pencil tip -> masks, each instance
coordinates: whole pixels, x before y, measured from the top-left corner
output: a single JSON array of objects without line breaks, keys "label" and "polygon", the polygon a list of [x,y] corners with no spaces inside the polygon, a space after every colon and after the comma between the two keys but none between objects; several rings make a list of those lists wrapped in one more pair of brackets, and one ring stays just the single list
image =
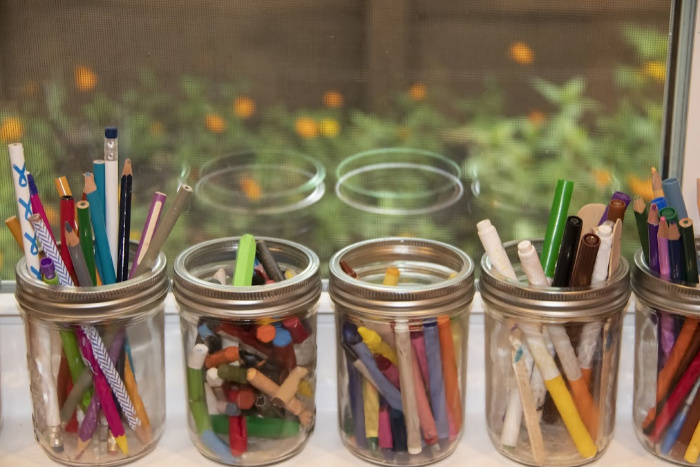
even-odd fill
[{"label": "pencil tip", "polygon": [[133,175],[132,166],[131,162],[129,158],[127,158],[124,163],[123,172],[122,171],[122,176]]}]

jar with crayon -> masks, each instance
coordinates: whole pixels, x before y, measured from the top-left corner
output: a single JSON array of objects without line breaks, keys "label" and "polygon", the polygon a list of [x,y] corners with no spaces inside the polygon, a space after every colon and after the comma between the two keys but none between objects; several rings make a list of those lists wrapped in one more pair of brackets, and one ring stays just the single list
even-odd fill
[{"label": "jar with crayon", "polygon": [[117,176],[117,128],[106,128],[105,133],[105,159],[92,162],[96,173],[83,174],[85,199],[76,203],[65,176],[55,179],[60,201],[60,230],[52,230],[44,205],[49,197],[46,192],[42,202],[36,182],[25,161],[22,143],[10,144],[9,149],[19,215],[8,223],[24,253],[16,268],[16,299],[25,324],[34,431],[38,443],[52,460],[70,465],[118,465],[140,458],[154,449],[165,429],[164,303],[170,286],[162,247],[192,191],[188,185],[181,186],[174,204],[164,211],[164,193],[156,193],[147,225],[138,244],[131,242],[131,199],[133,176],[130,160],[126,158],[121,178]]},{"label": "jar with crayon", "polygon": [[455,247],[435,241],[412,238],[385,238],[356,243],[337,252],[330,261],[329,293],[336,315],[338,366],[338,403],[340,435],[343,443],[354,455],[371,462],[387,465],[424,465],[443,459],[454,451],[464,430],[464,405],[466,386],[468,315],[474,293],[474,265],[469,256]]},{"label": "jar with crayon", "polygon": [[491,441],[501,454],[518,462],[535,466],[574,466],[591,462],[602,455],[612,439],[615,423],[617,378],[622,332],[622,317],[630,296],[628,264],[619,254],[622,219],[630,198],[621,193],[615,193],[608,204],[586,205],[575,215],[567,216],[574,184],[560,179],[557,187],[544,240],[524,240],[502,244],[496,229],[488,219],[477,223],[478,233],[486,252],[482,258],[480,289],[485,308],[486,421]]},{"label": "jar with crayon", "polygon": [[700,383],[700,335],[697,331],[700,320],[700,288],[698,284],[698,250],[700,239],[695,237],[692,220],[688,216],[677,178],[662,181],[652,178],[654,193],[656,197],[648,207],[641,201],[634,211],[639,213],[639,233],[642,247],[635,253],[631,284],[636,297],[634,394],[633,399],[633,423],[636,435],[646,449],[664,460],[695,466],[700,456],[700,397],[698,390]]},{"label": "jar with crayon", "polygon": [[189,248],[179,255],[174,266],[173,292],[180,312],[186,378],[188,430],[192,442],[203,455],[218,462],[231,465],[263,465],[287,459],[300,451],[313,431],[315,419],[316,316],[321,289],[319,261],[315,253],[303,246],[290,241],[247,234],[240,237],[211,240]]}]

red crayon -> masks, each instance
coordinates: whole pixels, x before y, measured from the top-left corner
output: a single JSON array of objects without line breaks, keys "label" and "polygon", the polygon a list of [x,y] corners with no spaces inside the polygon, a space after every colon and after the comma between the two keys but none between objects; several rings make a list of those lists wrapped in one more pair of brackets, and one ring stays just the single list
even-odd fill
[{"label": "red crayon", "polygon": [[387,358],[379,354],[374,354],[374,359],[376,364],[378,368],[382,373],[396,388],[400,389],[400,385],[399,372],[397,367]]},{"label": "red crayon", "polygon": [[271,355],[272,348],[269,344],[261,343],[255,336],[254,332],[250,332],[235,324],[227,322],[222,322],[215,330],[215,332],[222,332],[240,340],[242,342],[267,356]]},{"label": "red crayon", "polygon": [[247,410],[252,408],[255,402],[256,397],[253,389],[249,386],[231,386],[226,388],[226,396],[228,401],[234,403],[242,410]]},{"label": "red crayon", "polygon": [[240,415],[238,416],[233,416],[229,417],[229,439],[230,449],[233,456],[239,456],[247,451],[247,429],[245,416]]},{"label": "red crayon", "polygon": [[290,332],[292,338],[293,344],[299,344],[305,341],[310,335],[303,323],[298,317],[294,316],[287,318],[282,321],[282,326]]}]

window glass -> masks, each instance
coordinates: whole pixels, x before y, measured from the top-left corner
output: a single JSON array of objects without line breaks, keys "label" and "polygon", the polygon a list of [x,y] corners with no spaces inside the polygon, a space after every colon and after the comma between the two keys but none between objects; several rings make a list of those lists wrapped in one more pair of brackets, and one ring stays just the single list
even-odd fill
[{"label": "window glass", "polygon": [[[193,185],[195,196],[166,243],[170,263],[181,249],[205,239],[250,233],[296,240],[316,250],[324,265],[335,250],[362,239],[393,235],[426,237],[454,244],[478,259],[482,253],[474,224],[490,217],[504,241],[543,236],[557,178],[575,181],[571,215],[586,203],[606,203],[615,190],[651,199],[650,167],[658,165],[671,0],[579,1],[543,0],[506,1],[386,0],[375,2],[336,0],[255,1],[217,0],[188,2],[117,0],[102,2],[79,0],[52,2],[10,0],[0,3],[0,124],[3,219],[16,214],[6,143],[23,142],[27,167],[35,176],[52,227],[58,231],[58,198],[53,178],[66,175],[75,195],[83,189],[82,172],[92,171],[92,160],[103,157],[103,127],[118,126],[120,165],[130,157],[134,172],[132,237],[139,238],[153,191],[163,191],[172,200],[180,183]],[[7,228],[1,232],[1,278],[12,278],[20,252]],[[624,254],[629,257],[638,244],[629,211]]]}]

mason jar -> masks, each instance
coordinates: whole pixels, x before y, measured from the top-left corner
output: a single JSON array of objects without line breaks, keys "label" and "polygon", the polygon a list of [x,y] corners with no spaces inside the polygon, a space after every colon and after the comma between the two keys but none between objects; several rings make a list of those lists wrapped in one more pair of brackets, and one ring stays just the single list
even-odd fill
[{"label": "mason jar", "polygon": [[[570,288],[532,286],[528,284],[517,253],[519,242],[515,241],[503,245],[520,280],[516,282],[496,272],[486,254],[482,257],[481,266],[480,291],[485,307],[486,423],[491,442],[502,455],[521,463],[530,465],[573,466],[588,463],[600,457],[611,442],[615,424],[617,381],[623,315],[630,296],[628,263],[621,257],[617,270],[604,282],[586,287]],[[543,242],[532,241],[539,253]]]},{"label": "mason jar", "polygon": [[192,442],[203,455],[218,462],[233,465],[263,465],[287,459],[301,451],[314,429],[315,415],[316,357],[316,316],[321,289],[319,261],[315,253],[302,245],[281,239],[261,237],[284,276],[285,280],[250,286],[234,286],[214,279],[220,275],[232,277],[240,238],[211,240],[186,249],[177,257],[174,267],[173,291],[179,308],[186,375],[188,430]]},{"label": "mason jar", "polygon": [[[700,320],[700,288],[691,284],[673,283],[661,279],[650,270],[640,249],[635,255],[635,264],[632,274],[631,285],[636,297],[635,316],[635,362],[633,408],[633,426],[638,439],[648,451],[665,460],[688,465],[695,465],[700,454],[700,401],[698,390],[700,370],[700,335],[697,331]],[[696,237],[696,247],[700,247],[700,241]]]},{"label": "mason jar", "polygon": [[28,273],[24,257],[16,266],[16,298],[25,324],[27,347],[27,358],[33,414],[33,427],[38,443],[52,460],[70,465],[117,465],[139,459],[154,449],[165,428],[164,301],[169,289],[165,255],[161,253],[151,270],[131,280],[97,287],[64,287],[44,283]]},{"label": "mason jar", "polygon": [[447,457],[454,451],[464,430],[464,404],[466,388],[467,345],[469,312],[474,294],[474,265],[469,256],[455,247],[435,241],[413,238],[383,238],[361,242],[342,249],[332,257],[329,267],[329,294],[335,309],[337,336],[338,386],[338,405],[340,437],[351,453],[365,460],[386,465],[425,465]]}]

